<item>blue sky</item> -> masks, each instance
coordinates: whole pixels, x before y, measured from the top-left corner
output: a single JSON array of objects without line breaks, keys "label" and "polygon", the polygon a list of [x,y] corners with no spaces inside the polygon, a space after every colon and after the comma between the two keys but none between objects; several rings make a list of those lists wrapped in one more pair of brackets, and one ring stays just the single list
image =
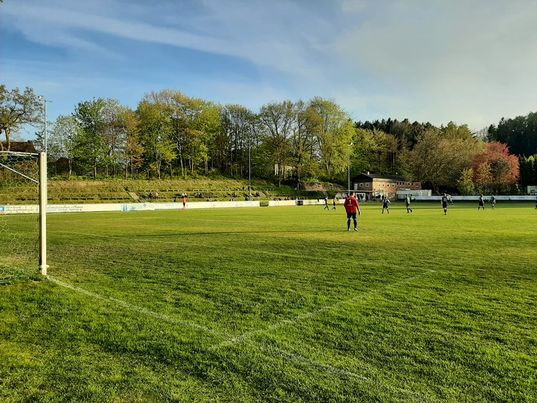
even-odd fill
[{"label": "blue sky", "polygon": [[70,114],[77,102],[95,97],[112,98],[134,108],[146,92],[175,88],[187,95],[223,103],[238,103],[256,110],[265,103],[287,99],[295,100],[321,96],[335,100],[356,120],[393,117],[442,124],[452,120],[476,130],[497,122],[502,116],[511,117],[537,110],[537,1],[457,0],[274,0],[270,1],[252,0],[5,0],[0,6],[0,81],[10,88],[30,86],[51,101],[49,108],[51,121],[59,114]]}]

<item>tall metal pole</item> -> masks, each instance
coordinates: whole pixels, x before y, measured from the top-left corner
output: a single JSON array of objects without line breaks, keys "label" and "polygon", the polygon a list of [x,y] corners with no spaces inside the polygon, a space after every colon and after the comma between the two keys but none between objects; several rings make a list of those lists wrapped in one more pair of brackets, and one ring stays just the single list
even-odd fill
[{"label": "tall metal pole", "polygon": [[351,148],[350,153],[349,151],[348,164],[347,174],[348,178],[348,194],[350,194],[351,190],[351,186],[350,169],[351,159],[351,155],[353,143],[352,141],[349,145]]},{"label": "tall metal pole", "polygon": [[350,161],[349,159],[348,168],[348,193],[349,195],[351,190],[350,186],[351,188],[350,171]]},{"label": "tall metal pole", "polygon": [[249,139],[248,142],[248,178],[249,182],[248,186],[249,194],[249,200],[251,200],[251,139]]},{"label": "tall metal pole", "polygon": [[48,151],[48,127],[47,108],[47,102],[45,98],[43,98],[44,106],[44,150],[46,154]]},{"label": "tall metal pole", "polygon": [[46,248],[47,244],[47,234],[46,229],[47,225],[46,221],[47,207],[47,201],[48,197],[47,190],[47,155],[45,152],[41,152],[39,156],[39,165],[40,169],[39,178],[39,211],[40,223],[39,227],[40,239],[40,259],[39,259],[41,274],[45,276],[47,275],[47,252]]}]

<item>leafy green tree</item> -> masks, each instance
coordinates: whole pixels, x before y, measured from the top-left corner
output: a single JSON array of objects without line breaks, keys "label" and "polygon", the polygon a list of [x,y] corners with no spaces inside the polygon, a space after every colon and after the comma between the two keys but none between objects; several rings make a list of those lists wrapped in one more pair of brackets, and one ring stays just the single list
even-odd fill
[{"label": "leafy green tree", "polygon": [[288,172],[287,168],[291,160],[291,139],[295,117],[294,104],[290,101],[282,101],[284,102],[266,104],[261,107],[259,115],[260,129],[262,134],[263,148],[266,154],[268,165],[274,168],[274,174],[280,184]]},{"label": "leafy green tree", "polygon": [[350,162],[350,155],[355,131],[352,122],[344,111],[335,102],[316,97],[310,103],[310,107],[314,110],[316,116],[312,119],[314,122],[313,126],[315,131],[314,133],[318,147],[320,164],[323,170],[323,173],[326,178],[331,179],[346,171],[347,167]]},{"label": "leafy green tree", "polygon": [[245,177],[248,173],[248,157],[250,151],[250,158],[256,155],[255,150],[258,144],[256,125],[257,125],[257,118],[255,114],[243,106],[237,105],[225,105],[221,111],[221,124],[222,128],[216,135],[214,141],[214,147],[211,148],[213,164],[222,172],[234,176],[236,175]]},{"label": "leafy green tree", "polygon": [[501,119],[497,126],[491,125],[488,131],[488,137],[489,141],[501,142],[508,145],[510,152],[520,156],[529,156],[537,153],[537,112],[533,112],[525,116],[518,116],[512,119]]},{"label": "leafy green tree", "polygon": [[[42,122],[43,110],[42,102],[39,98],[33,91],[33,89],[26,87],[24,91],[20,91],[17,87],[9,91],[3,83],[0,87],[0,135],[4,132],[5,140],[5,146],[9,151],[11,144],[11,140],[12,134],[26,124],[34,125]],[[0,149],[4,151],[4,143],[0,140]]]},{"label": "leafy green tree", "polygon": [[318,173],[318,164],[315,157],[316,145],[316,140],[315,136],[317,123],[320,122],[315,109],[307,105],[303,101],[299,101],[294,104],[295,114],[295,122],[293,126],[290,140],[291,152],[290,160],[296,174],[297,185],[297,189],[300,189],[302,179],[305,177],[315,177]]},{"label": "leafy green tree", "polygon": [[450,139],[454,139],[467,140],[469,141],[473,139],[473,134],[466,125],[457,125],[450,121],[447,125],[440,128],[440,132],[442,136]]},{"label": "leafy green tree", "polygon": [[88,101],[80,102],[75,109],[73,115],[80,129],[77,134],[74,140],[74,156],[78,163],[85,167],[91,169],[93,177],[96,179],[99,166],[105,163],[108,148],[103,135],[106,128],[107,122],[105,116],[105,110],[107,103],[106,99],[99,98]]},{"label": "leafy green tree", "polygon": [[352,163],[352,175],[370,171],[368,172],[383,174],[401,174],[403,169],[402,162],[398,156],[402,155],[398,148],[398,140],[392,135],[388,134],[376,129],[371,130],[359,128],[355,130],[352,155],[351,159]]},{"label": "leafy green tree", "polygon": [[140,128],[140,121],[137,114],[129,108],[123,108],[118,115],[119,122],[126,135],[126,143],[121,158],[124,168],[124,174],[126,179],[130,175],[134,175],[137,170],[143,165],[143,156],[144,150],[141,139]]},{"label": "leafy green tree", "polygon": [[413,179],[421,181],[427,186],[431,186],[436,193],[441,189],[456,189],[464,169],[471,167],[473,159],[481,150],[483,146],[479,140],[472,138],[461,138],[457,136],[448,136],[437,129],[431,129],[423,135],[413,149],[404,154],[405,164]]},{"label": "leafy green tree", "polygon": [[474,172],[472,168],[465,168],[462,172],[461,176],[458,182],[458,189],[461,195],[471,195],[475,194],[475,186],[473,180],[474,176]]},{"label": "leafy green tree", "polygon": [[401,150],[411,150],[422,136],[428,131],[435,128],[430,122],[422,123],[416,121],[412,123],[407,119],[401,121],[388,118],[390,119],[385,119],[373,121],[358,122],[354,125],[358,129],[363,129],[373,131],[379,131],[395,137]]},{"label": "leafy green tree", "polygon": [[221,116],[220,109],[217,105],[202,100],[200,103],[195,104],[196,108],[194,113],[190,121],[191,138],[194,140],[191,145],[192,153],[192,171],[197,164],[203,163],[204,170],[206,175],[208,174],[210,156],[214,151],[214,140],[221,131]]},{"label": "leafy green tree", "polygon": [[520,176],[519,181],[521,186],[525,187],[528,186],[537,185],[537,154],[526,157],[519,157],[520,171]]},{"label": "leafy green tree", "polygon": [[71,176],[73,169],[73,160],[76,154],[75,148],[77,139],[80,134],[80,127],[75,117],[71,115],[72,116],[59,115],[52,126],[51,134],[48,141],[48,158],[53,161],[57,161],[66,158],[68,166],[68,175]]},{"label": "leafy green tree", "polygon": [[177,91],[171,90],[166,90],[155,93],[150,93],[144,97],[144,102],[153,104],[160,109],[161,117],[169,122],[171,129],[170,135],[175,144],[175,150],[183,177],[187,168],[193,173],[202,165],[206,174],[208,171],[211,147],[213,146],[215,137],[221,128],[220,110],[217,105],[200,99],[188,97]]},{"label": "leafy green tree", "polygon": [[144,160],[147,170],[148,177],[155,175],[160,179],[162,175],[163,167],[171,164],[176,155],[175,152],[176,146],[173,140],[173,126],[169,115],[161,104],[144,100],[138,105],[139,126],[141,135],[140,140],[144,150]]},{"label": "leafy green tree", "polygon": [[106,176],[116,176],[118,172],[123,169],[125,155],[127,144],[127,134],[121,118],[125,108],[116,100],[106,99],[102,110],[103,128],[101,133],[103,144],[105,148],[105,155],[103,162]]}]

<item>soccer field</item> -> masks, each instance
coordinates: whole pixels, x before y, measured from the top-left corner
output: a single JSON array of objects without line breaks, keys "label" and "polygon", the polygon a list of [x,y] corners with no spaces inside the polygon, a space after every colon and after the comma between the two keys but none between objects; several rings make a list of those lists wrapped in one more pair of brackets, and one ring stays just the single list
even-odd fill
[{"label": "soccer field", "polygon": [[363,205],[358,232],[347,232],[344,209],[325,211],[320,207],[261,208],[112,213],[58,214],[49,216],[49,281],[20,281],[0,287],[0,400],[78,400],[283,401],[468,401],[537,401],[537,211],[530,205],[501,205],[495,210],[477,211],[477,205],[454,205],[445,217],[439,205],[414,205],[414,214],[407,214],[401,205],[392,206],[390,214],[380,215],[380,205]]}]

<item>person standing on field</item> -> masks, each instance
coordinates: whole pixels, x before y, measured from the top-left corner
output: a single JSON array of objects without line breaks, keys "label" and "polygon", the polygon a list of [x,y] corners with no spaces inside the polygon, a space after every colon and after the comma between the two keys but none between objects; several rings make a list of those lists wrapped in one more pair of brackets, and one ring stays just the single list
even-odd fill
[{"label": "person standing on field", "polygon": [[324,209],[322,210],[329,210],[328,200],[328,196],[325,196],[324,199]]},{"label": "person standing on field", "polygon": [[389,215],[389,206],[391,202],[390,201],[388,197],[384,197],[383,201],[382,202],[382,214],[384,214],[385,209],[386,211]]},{"label": "person standing on field", "polygon": [[335,193],[333,200],[333,210],[336,210],[337,202],[337,196]]},{"label": "person standing on field", "polygon": [[491,208],[494,209],[496,205],[496,200],[494,195],[492,195],[490,200],[491,204]]},{"label": "person standing on field", "polygon": [[412,213],[413,211],[410,205],[411,203],[411,196],[407,194],[405,200],[406,209],[407,213]]},{"label": "person standing on field", "polygon": [[182,196],[182,200],[183,208],[186,208],[186,205],[188,198],[186,193],[183,193]]},{"label": "person standing on field", "polygon": [[444,211],[444,215],[447,215],[448,207],[448,205],[449,201],[446,193],[444,193],[441,199],[441,204]]},{"label": "person standing on field", "polygon": [[358,231],[357,219],[356,214],[361,215],[361,212],[359,204],[353,192],[351,192],[346,198],[344,202],[344,206],[346,211],[347,217],[347,231],[350,231],[350,223],[352,217],[354,224],[354,231]]},{"label": "person standing on field", "polygon": [[478,212],[481,208],[482,209],[484,210],[485,206],[484,208],[484,198],[482,194],[479,196],[478,203]]}]

